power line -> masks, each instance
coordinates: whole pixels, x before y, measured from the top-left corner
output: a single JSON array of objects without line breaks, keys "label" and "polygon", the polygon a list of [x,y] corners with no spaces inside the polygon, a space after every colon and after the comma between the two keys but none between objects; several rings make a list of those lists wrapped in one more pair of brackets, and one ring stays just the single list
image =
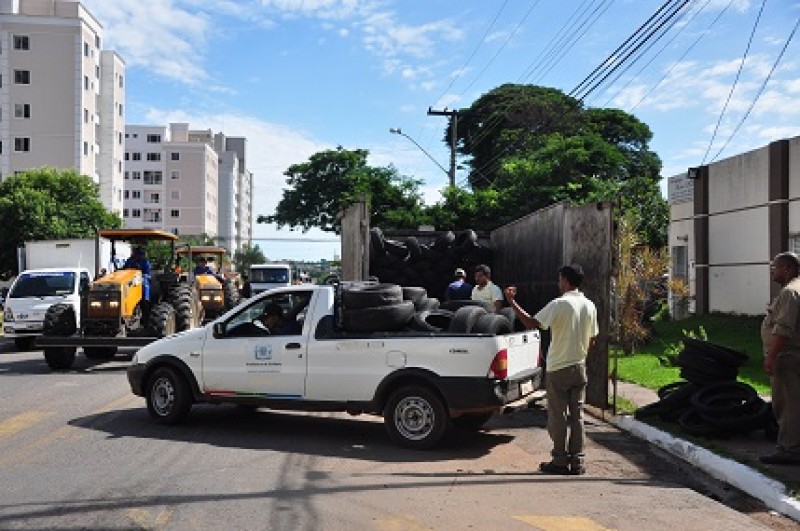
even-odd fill
[{"label": "power line", "polygon": [[701,165],[705,163],[713,144],[725,113],[739,80],[751,46],[767,0],[763,0],[752,29],[741,61],[732,85],[717,121],[706,151],[702,160]]}]

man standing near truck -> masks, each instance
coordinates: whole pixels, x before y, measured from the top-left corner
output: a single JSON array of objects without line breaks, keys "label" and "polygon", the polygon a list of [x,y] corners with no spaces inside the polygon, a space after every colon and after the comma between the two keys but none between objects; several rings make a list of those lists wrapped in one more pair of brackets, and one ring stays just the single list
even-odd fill
[{"label": "man standing near truck", "polygon": [[473,300],[486,302],[490,304],[496,314],[502,309],[503,294],[500,288],[491,281],[491,270],[489,265],[481,264],[475,267],[474,274],[476,284],[472,290],[471,299]]},{"label": "man standing near truck", "polygon": [[540,463],[540,469],[543,473],[565,475],[580,475],[585,473],[584,460],[584,433],[582,409],[587,381],[585,363],[586,357],[598,333],[598,326],[595,306],[579,289],[585,276],[580,265],[568,265],[559,269],[558,285],[561,296],[550,302],[532,318],[515,300],[516,289],[513,285],[505,289],[505,296],[520,320],[529,328],[551,329],[552,338],[547,357],[546,377],[547,405],[547,429],[553,442],[552,461]]}]

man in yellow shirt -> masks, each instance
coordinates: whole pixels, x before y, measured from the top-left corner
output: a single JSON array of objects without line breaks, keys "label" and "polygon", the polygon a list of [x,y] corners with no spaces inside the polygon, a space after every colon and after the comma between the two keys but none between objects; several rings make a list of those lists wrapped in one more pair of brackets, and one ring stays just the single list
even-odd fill
[{"label": "man in yellow shirt", "polygon": [[501,289],[495,284],[491,282],[491,270],[489,266],[484,264],[479,264],[474,271],[476,285],[473,287],[471,298],[473,300],[482,301],[491,304],[495,313],[499,312],[502,307],[503,295]]},{"label": "man in yellow shirt", "polygon": [[548,432],[553,442],[552,461],[540,463],[540,471],[551,474],[578,475],[585,473],[584,460],[584,433],[582,409],[587,381],[585,363],[586,357],[598,333],[597,315],[595,305],[579,289],[585,276],[580,265],[568,265],[559,269],[558,285],[561,296],[550,302],[534,316],[530,316],[515,300],[516,288],[510,285],[505,291],[505,295],[520,320],[529,328],[551,329],[551,343],[548,351],[546,373],[547,408],[548,414],[547,424]]}]

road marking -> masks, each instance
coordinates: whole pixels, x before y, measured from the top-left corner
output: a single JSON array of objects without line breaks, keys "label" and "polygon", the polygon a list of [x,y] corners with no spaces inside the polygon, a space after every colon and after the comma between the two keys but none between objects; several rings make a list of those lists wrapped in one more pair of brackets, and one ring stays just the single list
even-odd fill
[{"label": "road marking", "polygon": [[544,531],[612,531],[600,525],[588,518],[582,517],[554,516],[528,515],[516,516],[514,518],[529,524]]},{"label": "road marking", "polygon": [[390,515],[388,517],[377,519],[375,523],[378,529],[385,531],[403,531],[407,530],[412,531],[427,530],[431,528],[419,524],[410,517],[403,515]]},{"label": "road marking", "polygon": [[131,508],[126,511],[127,516],[138,526],[143,529],[160,529],[166,527],[174,515],[175,509],[174,507],[168,507],[159,512],[159,513],[153,521],[153,519],[150,510],[141,508]]},{"label": "road marking", "polygon": [[4,437],[16,434],[26,429],[52,414],[51,412],[29,411],[10,418],[0,423],[0,437]]}]

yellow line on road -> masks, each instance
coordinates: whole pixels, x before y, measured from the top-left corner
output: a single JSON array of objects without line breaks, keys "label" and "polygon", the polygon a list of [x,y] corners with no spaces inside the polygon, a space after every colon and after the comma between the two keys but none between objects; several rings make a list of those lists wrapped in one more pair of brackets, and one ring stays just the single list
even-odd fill
[{"label": "yellow line on road", "polygon": [[412,518],[404,515],[391,515],[384,518],[377,519],[375,523],[378,529],[385,531],[414,531],[427,530],[431,528],[422,525],[413,520]]},{"label": "yellow line on road", "polygon": [[35,424],[46,417],[52,414],[51,412],[29,411],[10,418],[0,423],[0,437],[4,437],[13,435]]},{"label": "yellow line on road", "polygon": [[588,518],[582,517],[554,516],[528,515],[516,516],[514,518],[529,524],[544,531],[611,531]]}]

